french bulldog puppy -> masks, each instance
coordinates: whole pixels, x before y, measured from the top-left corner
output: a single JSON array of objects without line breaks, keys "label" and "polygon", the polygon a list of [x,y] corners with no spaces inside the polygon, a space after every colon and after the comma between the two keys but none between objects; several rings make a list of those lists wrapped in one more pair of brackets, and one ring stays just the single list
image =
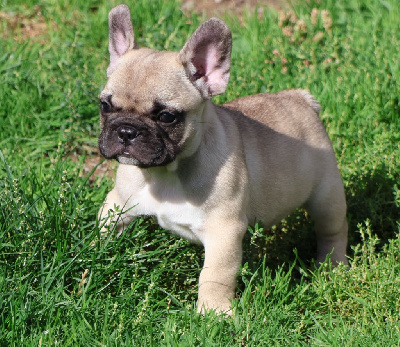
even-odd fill
[{"label": "french bulldog puppy", "polygon": [[347,229],[345,195],[331,143],[319,118],[320,106],[310,93],[304,90],[289,90],[271,94],[266,93],[243,97],[220,106],[213,104],[212,97],[225,91],[229,80],[232,39],[230,31],[224,22],[215,18],[205,21],[192,35],[179,53],[137,47],[135,41],[129,8],[125,5],[118,5],[109,12],[109,43],[110,63],[107,71],[108,81],[100,95],[102,131],[99,140],[99,148],[105,158],[117,160],[120,164],[117,171],[115,187],[108,195],[99,213],[100,220],[107,220],[108,211],[120,206],[125,212],[107,223],[116,223],[120,231],[139,215],[150,215],[156,218],[160,226],[194,242],[201,243],[205,249],[204,265],[199,278],[198,311],[212,309],[230,314],[230,300],[234,297],[236,278],[242,259],[242,240],[248,225],[261,220],[267,228],[278,222],[300,206],[304,206],[314,220],[318,247],[318,261],[323,261],[330,252],[332,261],[346,263]]}]

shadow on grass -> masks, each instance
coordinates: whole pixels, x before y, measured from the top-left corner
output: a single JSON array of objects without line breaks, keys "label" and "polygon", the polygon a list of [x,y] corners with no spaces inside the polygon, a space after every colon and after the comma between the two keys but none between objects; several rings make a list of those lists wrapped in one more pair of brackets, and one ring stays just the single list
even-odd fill
[{"label": "shadow on grass", "polygon": [[396,196],[397,188],[396,184],[398,180],[389,176],[388,171],[384,166],[369,172],[360,176],[353,176],[348,178],[348,184],[346,188],[347,196],[349,228],[349,243],[353,245],[359,243],[361,240],[359,233],[355,233],[360,223],[364,224],[365,220],[369,220],[372,230],[378,237],[381,241],[379,246],[382,247],[389,239],[393,239],[398,229],[398,224],[400,220],[400,209],[396,200]]},{"label": "shadow on grass", "polygon": [[[400,219],[400,209],[396,200],[396,194],[398,190],[395,179],[389,176],[387,168],[379,168],[361,175],[355,174],[346,178],[346,194],[348,209],[349,237],[348,256],[353,256],[351,247],[361,242],[358,226],[368,220],[373,231],[381,241],[378,247],[378,251],[391,239],[395,237]],[[246,235],[244,242],[244,262],[254,271],[258,265],[261,258],[265,257],[267,266],[273,268],[283,265],[287,266],[297,258],[293,249],[297,249],[298,257],[307,265],[312,266],[312,260],[316,258],[316,240],[313,228],[313,223],[303,209],[299,209],[276,226],[268,230],[263,230],[262,224],[259,224]]]}]

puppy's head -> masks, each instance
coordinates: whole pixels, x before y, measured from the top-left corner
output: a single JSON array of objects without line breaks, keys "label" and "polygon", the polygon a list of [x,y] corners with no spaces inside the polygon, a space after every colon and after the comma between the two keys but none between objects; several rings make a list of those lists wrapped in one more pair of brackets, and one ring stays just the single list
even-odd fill
[{"label": "puppy's head", "polygon": [[231,34],[225,23],[218,19],[211,19],[202,24],[189,39],[179,53],[159,51],[138,47],[135,43],[129,8],[124,5],[118,5],[109,13],[109,42],[110,64],[107,70],[108,82],[100,95],[102,131],[99,140],[99,148],[104,157],[116,159],[121,163],[147,167],[162,166],[171,163],[181,153],[193,151],[201,139],[201,131],[204,119],[203,110],[204,101],[225,91],[229,79],[231,44]]}]

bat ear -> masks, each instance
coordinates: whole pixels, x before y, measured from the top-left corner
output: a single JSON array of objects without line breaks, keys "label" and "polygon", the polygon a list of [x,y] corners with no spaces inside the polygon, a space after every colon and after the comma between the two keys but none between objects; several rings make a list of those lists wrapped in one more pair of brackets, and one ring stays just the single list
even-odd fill
[{"label": "bat ear", "polygon": [[225,92],[229,80],[231,61],[232,38],[230,30],[224,22],[216,18],[211,18],[202,24],[192,35],[179,53],[179,58],[190,80],[200,92],[205,99]]},{"label": "bat ear", "polygon": [[131,49],[138,48],[135,44],[134,35],[130,12],[128,6],[122,4],[113,8],[109,13],[109,43],[110,63],[107,69],[107,76],[110,76],[115,69],[121,56]]}]

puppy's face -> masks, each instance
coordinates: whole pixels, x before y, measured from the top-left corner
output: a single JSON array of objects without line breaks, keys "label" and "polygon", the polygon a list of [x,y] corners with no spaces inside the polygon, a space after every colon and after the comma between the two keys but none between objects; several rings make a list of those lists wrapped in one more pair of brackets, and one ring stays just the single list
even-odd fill
[{"label": "puppy's face", "polygon": [[164,166],[175,160],[176,156],[184,150],[185,144],[193,135],[197,118],[196,111],[203,100],[198,91],[187,78],[183,66],[178,62],[178,53],[162,52],[142,48],[131,51],[124,55],[116,68],[110,76],[107,85],[100,95],[102,131],[99,140],[99,148],[104,157],[111,159],[117,159],[120,163],[136,165],[142,167]]},{"label": "puppy's face", "polygon": [[231,42],[231,33],[224,23],[217,19],[211,19],[201,25],[189,39],[179,53],[171,52],[162,52],[138,47],[135,43],[129,8],[124,5],[119,5],[109,12],[109,42],[110,64],[107,70],[108,82],[100,95],[102,131],[99,140],[99,148],[104,157],[111,159],[117,159],[120,163],[136,165],[143,168],[168,165],[182,152],[192,153],[200,143],[203,120],[202,108],[205,100],[225,91],[229,79]]}]

